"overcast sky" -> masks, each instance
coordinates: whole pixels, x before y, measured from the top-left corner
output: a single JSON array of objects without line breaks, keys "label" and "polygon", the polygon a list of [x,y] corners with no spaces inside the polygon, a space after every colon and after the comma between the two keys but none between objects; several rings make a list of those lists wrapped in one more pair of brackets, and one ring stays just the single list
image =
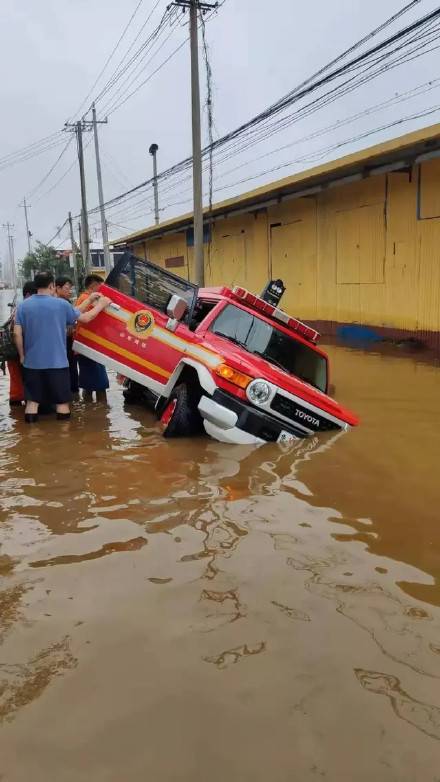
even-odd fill
[{"label": "overcast sky", "polygon": [[[222,135],[264,108],[405,5],[404,0],[314,0],[313,4],[290,0],[226,0],[220,11],[207,22],[207,33],[214,80],[215,136]],[[121,34],[139,0],[2,0],[0,11],[0,56],[2,121],[0,125],[0,158],[58,131],[67,119],[78,119],[77,112]],[[347,139],[440,103],[440,90],[435,83],[430,91],[389,109],[376,111],[311,141],[299,141],[302,137],[440,76],[437,51],[379,78],[291,128],[223,164],[214,171],[215,201],[320,162],[440,120],[440,112],[347,144]],[[189,50],[187,44],[100,128],[105,199],[109,199],[150,176],[152,163],[147,149],[152,142],[159,143],[159,171],[191,153]],[[66,218],[68,210],[79,213],[79,181],[73,141],[50,176],[32,193],[54,164],[67,140],[67,134],[57,147],[24,162],[0,170],[0,223],[13,222],[18,259],[26,250],[23,210],[18,207],[24,195],[29,196],[32,238],[48,241]],[[87,106],[109,78],[155,5],[156,9],[130,54],[159,23],[169,0],[143,0],[125,38],[87,102]],[[150,194],[108,215],[112,238],[152,223]],[[166,31],[131,87],[125,86],[113,100],[117,102],[160,64],[188,35],[184,23]],[[162,218],[189,210],[191,181],[174,182],[161,196]],[[85,136],[88,207],[97,204],[96,180],[91,136]],[[399,20],[396,30],[437,6],[436,2],[421,0],[416,9]],[[94,246],[102,245],[95,217],[91,220]],[[0,232],[0,261],[6,252],[5,231]],[[62,231],[53,244],[68,246],[66,230]],[[111,93],[97,105],[104,111],[111,107]],[[259,174],[278,165],[284,165],[278,172]],[[273,155],[273,150],[288,143],[292,146]],[[334,144],[342,144],[336,151],[321,151]],[[204,142],[208,141],[204,114]],[[57,181],[71,167],[58,186]]]}]

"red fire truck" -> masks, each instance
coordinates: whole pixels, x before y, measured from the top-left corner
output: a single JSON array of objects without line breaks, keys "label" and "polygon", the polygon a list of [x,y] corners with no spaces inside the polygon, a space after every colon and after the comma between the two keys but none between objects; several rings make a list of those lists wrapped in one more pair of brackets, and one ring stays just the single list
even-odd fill
[{"label": "red fire truck", "polygon": [[278,307],[240,287],[201,288],[147,261],[126,253],[118,262],[101,288],[101,292],[113,301],[92,323],[79,326],[74,347],[76,351],[103,364],[125,377],[125,395],[128,401],[142,396],[153,400],[166,437],[188,436],[203,430],[218,441],[255,445],[270,441],[284,442],[331,430],[344,430],[359,423],[357,417],[328,396],[329,377],[328,358],[317,346],[319,334],[307,325],[281,311]]}]

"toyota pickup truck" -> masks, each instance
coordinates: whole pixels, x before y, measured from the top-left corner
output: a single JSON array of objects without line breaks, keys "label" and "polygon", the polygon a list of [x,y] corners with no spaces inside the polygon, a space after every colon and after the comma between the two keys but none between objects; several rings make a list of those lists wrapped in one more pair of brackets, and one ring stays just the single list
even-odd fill
[{"label": "toyota pickup truck", "polygon": [[319,333],[262,298],[240,287],[201,288],[149,262],[127,253],[118,261],[100,290],[112,303],[92,323],[78,326],[74,348],[77,352],[97,361],[125,378],[124,393],[128,401],[144,396],[152,401],[166,437],[190,436],[204,430],[216,440],[230,443],[259,444],[266,442],[285,442],[332,430],[346,430],[358,423],[357,417],[328,396],[329,372],[327,355],[317,346]]}]

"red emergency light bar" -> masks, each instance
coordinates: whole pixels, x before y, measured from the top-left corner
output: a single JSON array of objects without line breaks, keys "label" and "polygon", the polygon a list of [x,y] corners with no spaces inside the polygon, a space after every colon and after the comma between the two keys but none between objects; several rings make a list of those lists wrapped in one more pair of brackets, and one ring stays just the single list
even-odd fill
[{"label": "red emergency light bar", "polygon": [[290,316],[281,310],[271,305],[263,299],[240,287],[234,287],[232,293],[234,297],[257,309],[270,317],[274,318],[312,343],[316,345],[320,337],[320,333],[308,326],[299,320]]}]

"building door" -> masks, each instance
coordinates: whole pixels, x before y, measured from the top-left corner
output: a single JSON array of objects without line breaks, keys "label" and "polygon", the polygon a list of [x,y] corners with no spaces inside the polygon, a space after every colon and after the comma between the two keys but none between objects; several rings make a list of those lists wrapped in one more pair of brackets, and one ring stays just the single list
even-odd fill
[{"label": "building door", "polygon": [[281,302],[281,307],[291,314],[304,318],[315,319],[317,315],[316,310],[317,295],[316,284],[316,241],[315,218],[313,211],[313,219],[303,219],[287,224],[271,226],[271,245],[272,279],[281,278],[286,286],[286,291]]},{"label": "building door", "polygon": [[246,238],[246,234],[241,232],[237,234],[230,234],[219,237],[212,254],[212,267],[210,277],[212,281],[211,285],[227,285],[232,287],[235,285],[241,285],[247,287]]}]

